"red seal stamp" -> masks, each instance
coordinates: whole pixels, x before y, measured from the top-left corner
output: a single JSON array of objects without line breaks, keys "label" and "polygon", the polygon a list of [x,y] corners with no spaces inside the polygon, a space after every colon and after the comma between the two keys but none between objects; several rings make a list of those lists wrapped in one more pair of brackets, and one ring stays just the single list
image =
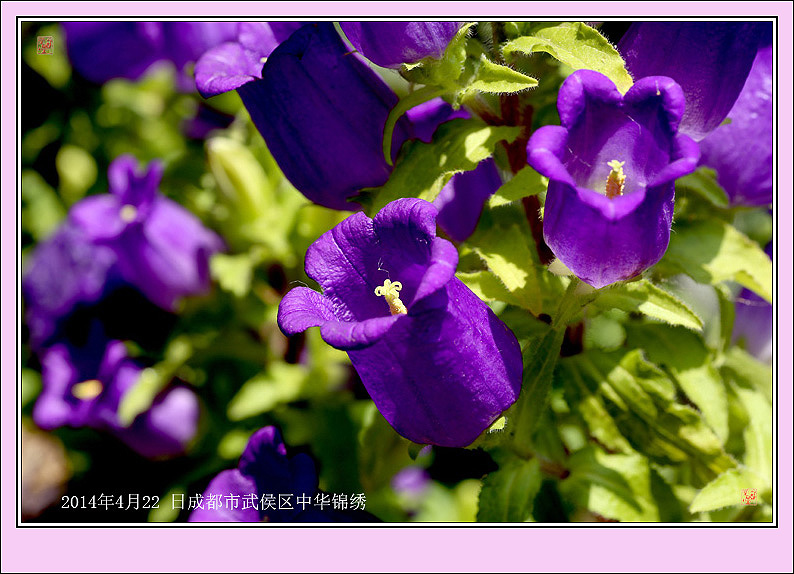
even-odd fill
[{"label": "red seal stamp", "polygon": [[742,489],[741,494],[741,500],[742,504],[747,505],[758,505],[757,488],[750,488],[748,489]]},{"label": "red seal stamp", "polygon": [[52,36],[37,36],[37,55],[52,55],[54,52],[54,40]]}]

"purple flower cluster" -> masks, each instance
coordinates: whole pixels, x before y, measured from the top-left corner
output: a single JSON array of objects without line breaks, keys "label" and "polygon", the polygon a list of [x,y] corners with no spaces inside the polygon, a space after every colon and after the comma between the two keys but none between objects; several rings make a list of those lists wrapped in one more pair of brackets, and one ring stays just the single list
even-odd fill
[{"label": "purple flower cluster", "polygon": [[197,398],[188,389],[170,388],[155,398],[153,407],[125,428],[118,419],[119,403],[138,379],[144,366],[128,356],[125,346],[107,334],[114,329],[111,316],[95,311],[112,295],[123,290],[132,291],[170,313],[182,297],[205,293],[209,288],[208,257],[224,247],[219,237],[205,228],[196,217],[157,191],[163,168],[157,162],[138,174],[134,158],[124,155],[113,162],[109,170],[110,193],[87,197],[74,205],[62,225],[30,255],[24,271],[22,285],[31,344],[41,358],[43,369],[43,390],[34,410],[34,420],[45,429],[63,425],[96,427],[113,432],[138,452],[152,457],[176,454],[183,451],[196,429],[199,408]]}]

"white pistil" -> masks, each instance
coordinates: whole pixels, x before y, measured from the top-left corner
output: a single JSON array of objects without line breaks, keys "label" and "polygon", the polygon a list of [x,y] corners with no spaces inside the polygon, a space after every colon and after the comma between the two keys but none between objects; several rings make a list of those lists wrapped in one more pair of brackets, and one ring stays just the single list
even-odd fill
[{"label": "white pistil", "polygon": [[137,215],[137,208],[134,206],[129,204],[125,204],[120,210],[119,214],[121,219],[126,223],[130,223],[136,219]]},{"label": "white pistil", "polygon": [[83,400],[90,400],[96,398],[103,390],[103,384],[98,380],[92,379],[90,380],[83,381],[72,386],[71,392],[74,397]]}]

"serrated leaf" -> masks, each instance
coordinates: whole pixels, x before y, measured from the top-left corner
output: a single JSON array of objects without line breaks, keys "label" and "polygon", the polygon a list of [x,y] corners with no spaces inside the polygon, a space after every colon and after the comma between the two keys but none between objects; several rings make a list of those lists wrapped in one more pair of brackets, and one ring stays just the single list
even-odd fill
[{"label": "serrated leaf", "polygon": [[651,471],[647,459],[638,454],[608,454],[591,446],[572,455],[569,460],[570,474],[561,485],[560,491],[570,500],[603,517],[628,522],[659,521],[659,511],[651,492]]},{"label": "serrated leaf", "polygon": [[545,52],[575,70],[588,69],[602,73],[611,79],[623,94],[632,86],[633,81],[625,66],[625,62],[615,48],[596,30],[581,22],[542,23],[533,23],[525,36],[517,38],[507,43],[502,50],[506,59],[514,52],[530,54],[534,52]]},{"label": "serrated leaf", "polygon": [[699,282],[716,284],[726,281],[734,281],[753,291],[768,301],[772,302],[772,264],[770,259],[758,244],[749,239],[727,223],[716,219],[682,222],[674,226],[669,247],[666,254],[657,266],[657,270],[673,274],[683,272]]},{"label": "serrated leaf", "polygon": [[714,205],[718,207],[724,208],[729,206],[729,199],[727,194],[717,181],[714,170],[700,166],[695,172],[677,179],[675,183],[676,193],[677,197],[686,192],[692,192],[696,193]]},{"label": "serrated leaf", "polygon": [[538,81],[515,70],[506,66],[492,62],[483,55],[477,67],[475,75],[471,82],[461,92],[460,97],[464,98],[474,92],[481,92],[493,94],[507,94],[520,92],[538,86]]},{"label": "serrated leaf", "polygon": [[528,460],[514,459],[486,476],[482,483],[479,499],[479,507],[477,515],[477,522],[523,522],[531,519],[534,500],[540,489],[543,479],[537,459]]},{"label": "serrated leaf", "polygon": [[597,391],[604,399],[607,410],[618,426],[622,434],[637,451],[662,464],[681,463],[687,462],[692,466],[697,479],[703,482],[710,481],[715,476],[736,465],[725,453],[720,441],[705,423],[699,413],[692,408],[672,402],[675,395],[670,393],[672,384],[660,370],[642,359],[638,351],[631,352],[624,356],[620,353],[606,353],[590,351],[569,359],[571,366],[578,369],[583,381],[592,392]]},{"label": "serrated leaf", "polygon": [[674,295],[644,279],[638,281],[623,283],[599,291],[598,295],[593,304],[604,309],[616,308],[629,312],[638,312],[672,325],[681,325],[690,329],[699,330],[704,326],[701,319],[689,306]]},{"label": "serrated leaf", "polygon": [[290,402],[300,397],[308,375],[306,368],[302,366],[276,362],[271,364],[266,372],[256,376],[244,383],[238,392],[229,403],[227,413],[230,420],[238,421],[270,411],[278,405]]},{"label": "serrated leaf", "polygon": [[657,326],[627,326],[627,333],[632,346],[643,349],[650,360],[669,369],[675,380],[684,392],[703,414],[705,420],[724,444],[728,436],[728,401],[724,383],[714,364],[714,357],[699,336],[682,328],[659,325]]},{"label": "serrated leaf", "polygon": [[731,469],[720,475],[700,490],[690,505],[689,510],[693,513],[713,511],[729,506],[735,506],[741,504],[742,490],[759,487],[749,476],[737,469]]},{"label": "serrated leaf", "polygon": [[545,191],[549,181],[529,166],[522,169],[511,179],[505,183],[494,193],[489,200],[489,206],[493,208],[513,202],[529,196],[536,195]]},{"label": "serrated leaf", "polygon": [[437,130],[431,143],[416,141],[407,142],[402,148],[400,157],[388,182],[381,187],[363,191],[355,200],[365,206],[369,215],[374,215],[390,202],[403,197],[418,197],[432,202],[452,174],[475,169],[480,162],[491,156],[497,143],[503,140],[511,143],[519,134],[522,128],[510,126],[489,126],[478,120],[456,119],[441,125]]}]

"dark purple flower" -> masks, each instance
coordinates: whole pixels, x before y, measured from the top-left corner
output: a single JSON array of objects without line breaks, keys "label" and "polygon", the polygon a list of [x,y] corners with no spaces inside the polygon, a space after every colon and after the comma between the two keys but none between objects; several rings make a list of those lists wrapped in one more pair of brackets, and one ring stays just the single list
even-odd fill
[{"label": "dark purple flower", "polygon": [[[236,46],[227,44],[205,56],[197,67],[197,85],[201,94],[210,95],[236,88],[254,123],[264,138],[269,150],[290,182],[311,201],[333,209],[350,210],[357,207],[346,200],[363,188],[381,186],[392,173],[382,154],[382,139],[387,116],[399,99],[379,76],[357,55],[349,52],[330,22],[303,26],[275,49],[266,60],[259,80],[255,61],[261,56],[240,43]],[[392,148],[394,157],[401,145],[410,135],[407,120],[401,119],[396,126]]]},{"label": "dark purple flower", "polygon": [[460,28],[460,22],[376,22],[342,22],[340,26],[350,42],[365,57],[379,66],[390,68],[398,68],[404,63],[414,63],[427,57],[436,59],[441,58],[447,46]]},{"label": "dark purple flower", "polygon": [[698,146],[689,137],[676,133],[684,108],[684,96],[679,86],[671,78],[651,77],[640,79],[623,97],[606,76],[589,70],[579,70],[567,78],[559,92],[557,104],[562,126],[544,126],[533,134],[527,146],[529,165],[550,179],[545,205],[543,227],[545,240],[556,256],[579,278],[597,288],[635,276],[658,261],[667,249],[672,221],[675,179],[694,170],[698,157]]},{"label": "dark purple flower", "polygon": [[202,294],[209,289],[209,256],[223,248],[222,242],[216,234],[204,227],[196,217],[177,203],[163,196],[157,189],[163,172],[161,164],[154,162],[141,174],[137,174],[137,161],[131,156],[120,156],[109,167],[110,193],[88,197],[75,204],[70,211],[69,219],[93,244],[110,248],[116,255],[118,271],[124,281],[136,287],[154,303],[168,310],[173,310],[178,299],[185,296]]},{"label": "dark purple flower", "polygon": [[[182,72],[186,63],[195,61],[209,48],[232,38],[236,35],[237,23],[231,22],[141,22],[119,21],[115,22],[64,22],[63,26],[66,32],[67,48],[72,65],[82,76],[96,83],[103,83],[113,78],[137,79],[154,63],[160,61],[170,61],[174,63],[178,71]],[[184,77],[180,73],[180,88],[189,88],[192,84],[185,84]]]},{"label": "dark purple flower", "polygon": [[291,290],[280,303],[278,325],[287,336],[319,325],[324,341],[346,352],[379,410],[396,431],[414,442],[458,447],[470,444],[516,400],[521,385],[522,357],[515,335],[454,275],[459,255],[451,243],[435,236],[436,207],[420,199],[400,199],[389,204],[371,220],[362,213],[356,213],[320,237],[306,252],[306,274],[321,285],[323,294],[302,286]]},{"label": "dark purple flower", "polygon": [[488,158],[480,163],[474,170],[456,173],[443,188],[433,203],[439,211],[437,223],[454,241],[462,241],[468,238],[473,232],[479,219],[484,203],[503,183],[497,169],[493,158]]},{"label": "dark purple flower", "polygon": [[625,59],[627,69],[636,80],[649,76],[669,76],[680,85],[686,99],[686,108],[680,123],[679,131],[699,141],[720,125],[736,101],[749,73],[763,28],[763,23],[752,22],[634,22],[618,44],[618,50]]},{"label": "dark purple flower", "polygon": [[128,357],[125,346],[119,341],[107,341],[99,329],[94,329],[86,343],[80,346],[69,343],[56,343],[42,353],[42,391],[34,407],[33,416],[37,425],[47,430],[63,426],[88,427],[106,431],[116,436],[141,455],[152,458],[175,456],[183,453],[196,433],[199,415],[198,398],[187,388],[172,388],[160,394],[149,409],[136,417],[129,427],[123,426],[118,419],[118,410],[122,400],[139,379],[143,367]]},{"label": "dark purple flower", "polygon": [[405,114],[410,122],[413,137],[426,143],[430,143],[437,128],[443,123],[455,119],[462,118],[467,119],[471,117],[470,113],[463,107],[456,110],[441,98],[437,97],[410,109]]},{"label": "dark purple flower", "polygon": [[[189,522],[309,522],[334,520],[330,513],[316,512],[314,498],[317,492],[317,477],[313,461],[308,455],[301,453],[289,457],[279,432],[275,427],[269,426],[257,431],[251,436],[238,464],[238,468],[221,472],[209,484],[203,494],[201,507],[196,508],[189,517]],[[280,495],[289,495],[289,510],[282,502]],[[299,500],[308,500],[309,504],[300,504]],[[272,506],[267,499],[272,499]]]},{"label": "dark purple flower", "polygon": [[732,204],[755,206],[771,204],[773,199],[773,178],[772,159],[773,137],[773,100],[772,88],[774,72],[772,68],[773,56],[773,45],[768,45],[759,49],[749,75],[742,91],[728,115],[730,123],[719,126],[700,143],[701,155],[701,164],[716,170],[719,183],[726,191]]}]

